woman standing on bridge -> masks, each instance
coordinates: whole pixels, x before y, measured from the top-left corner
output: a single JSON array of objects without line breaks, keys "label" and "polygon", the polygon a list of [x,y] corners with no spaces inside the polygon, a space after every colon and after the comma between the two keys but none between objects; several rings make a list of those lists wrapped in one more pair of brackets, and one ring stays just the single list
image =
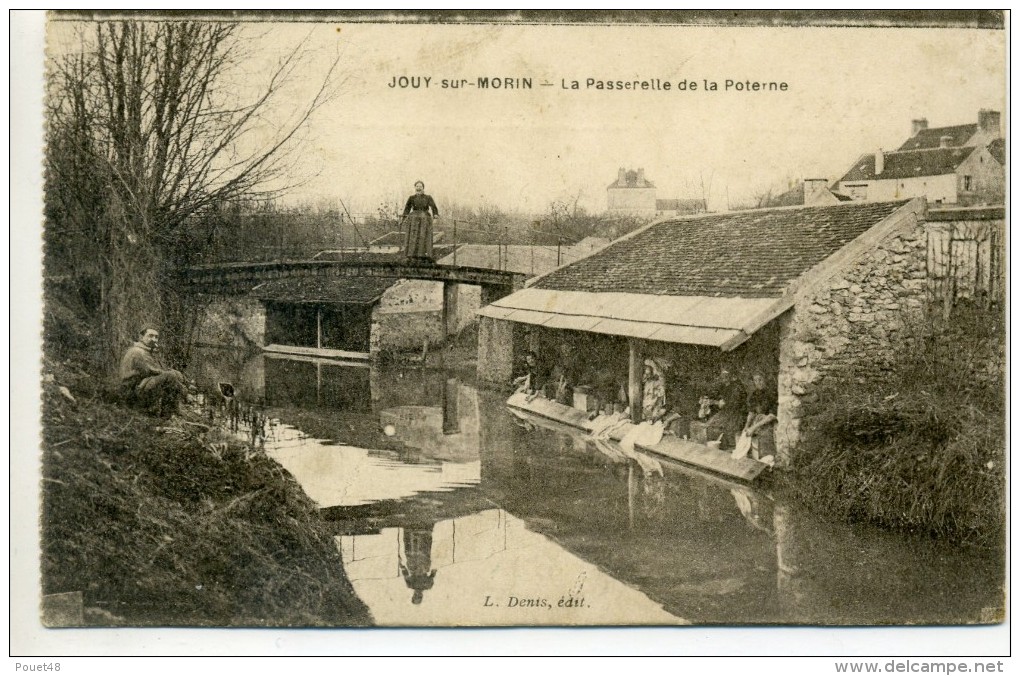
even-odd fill
[{"label": "woman standing on bridge", "polygon": [[405,254],[409,259],[421,261],[432,261],[433,255],[433,213],[435,218],[439,218],[439,212],[435,202],[431,196],[424,193],[424,183],[420,180],[415,183],[415,194],[408,198],[402,219],[407,222],[407,231],[405,241]]}]

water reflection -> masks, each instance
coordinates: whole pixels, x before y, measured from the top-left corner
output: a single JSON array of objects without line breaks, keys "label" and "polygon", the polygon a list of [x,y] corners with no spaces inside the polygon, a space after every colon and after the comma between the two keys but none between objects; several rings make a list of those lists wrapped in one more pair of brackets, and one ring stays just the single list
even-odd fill
[{"label": "water reflection", "polygon": [[383,625],[460,625],[677,624],[685,623],[639,591],[627,586],[543,536],[530,530],[524,522],[502,509],[490,509],[433,524],[383,528],[379,533],[344,535],[338,538],[342,559],[357,594],[369,607],[376,622]]},{"label": "water reflection", "polygon": [[[1004,576],[1001,555],[970,552],[921,538],[830,522],[767,493],[589,437],[551,423],[514,416],[504,407],[504,395],[475,388],[440,371],[370,368],[263,358],[233,360],[214,355],[194,371],[211,382],[232,379],[240,392],[260,395],[277,422],[265,446],[321,507],[337,538],[347,574],[379,623],[390,625],[696,623],[914,624],[975,622],[1001,616]],[[580,583],[586,604],[558,606]]]}]

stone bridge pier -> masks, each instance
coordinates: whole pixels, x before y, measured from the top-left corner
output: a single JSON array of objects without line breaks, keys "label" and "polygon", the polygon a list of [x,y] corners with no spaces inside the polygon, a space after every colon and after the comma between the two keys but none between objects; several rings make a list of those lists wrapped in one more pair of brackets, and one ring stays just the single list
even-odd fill
[{"label": "stone bridge pier", "polygon": [[[496,383],[508,383],[512,377],[514,361],[525,349],[525,337],[523,327],[518,323],[481,316],[479,320],[478,343],[477,376],[480,380]],[[515,289],[504,286],[482,285],[481,307],[488,305],[510,294]]]}]

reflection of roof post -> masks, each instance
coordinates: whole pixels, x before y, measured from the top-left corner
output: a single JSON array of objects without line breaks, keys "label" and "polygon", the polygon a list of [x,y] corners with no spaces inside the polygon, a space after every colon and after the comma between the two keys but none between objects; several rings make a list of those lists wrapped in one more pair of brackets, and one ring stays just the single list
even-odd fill
[{"label": "reflection of roof post", "polygon": [[448,378],[445,383],[443,390],[442,415],[442,431],[444,435],[460,434],[459,399],[459,379],[455,378]]},{"label": "reflection of roof post", "polygon": [[635,423],[641,422],[642,418],[643,384],[644,362],[641,342],[637,339],[632,338],[628,340],[629,346],[629,368],[628,391],[630,406],[631,420]]}]

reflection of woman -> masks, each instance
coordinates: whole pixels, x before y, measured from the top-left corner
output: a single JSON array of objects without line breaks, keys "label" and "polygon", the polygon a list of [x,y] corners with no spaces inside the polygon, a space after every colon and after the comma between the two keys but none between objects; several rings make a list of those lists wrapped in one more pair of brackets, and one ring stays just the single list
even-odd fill
[{"label": "reflection of woman", "polygon": [[415,186],[415,194],[407,199],[402,221],[406,222],[407,230],[405,240],[405,254],[409,259],[432,260],[433,252],[433,215],[438,219],[439,213],[436,204],[432,197],[424,193],[424,185],[423,181],[416,181]]},{"label": "reflection of woman", "polygon": [[400,563],[400,569],[408,588],[413,589],[412,604],[421,604],[423,597],[423,591],[433,588],[436,572],[431,565],[431,553],[433,537],[433,526],[420,528],[405,528],[403,532],[405,563]]}]

